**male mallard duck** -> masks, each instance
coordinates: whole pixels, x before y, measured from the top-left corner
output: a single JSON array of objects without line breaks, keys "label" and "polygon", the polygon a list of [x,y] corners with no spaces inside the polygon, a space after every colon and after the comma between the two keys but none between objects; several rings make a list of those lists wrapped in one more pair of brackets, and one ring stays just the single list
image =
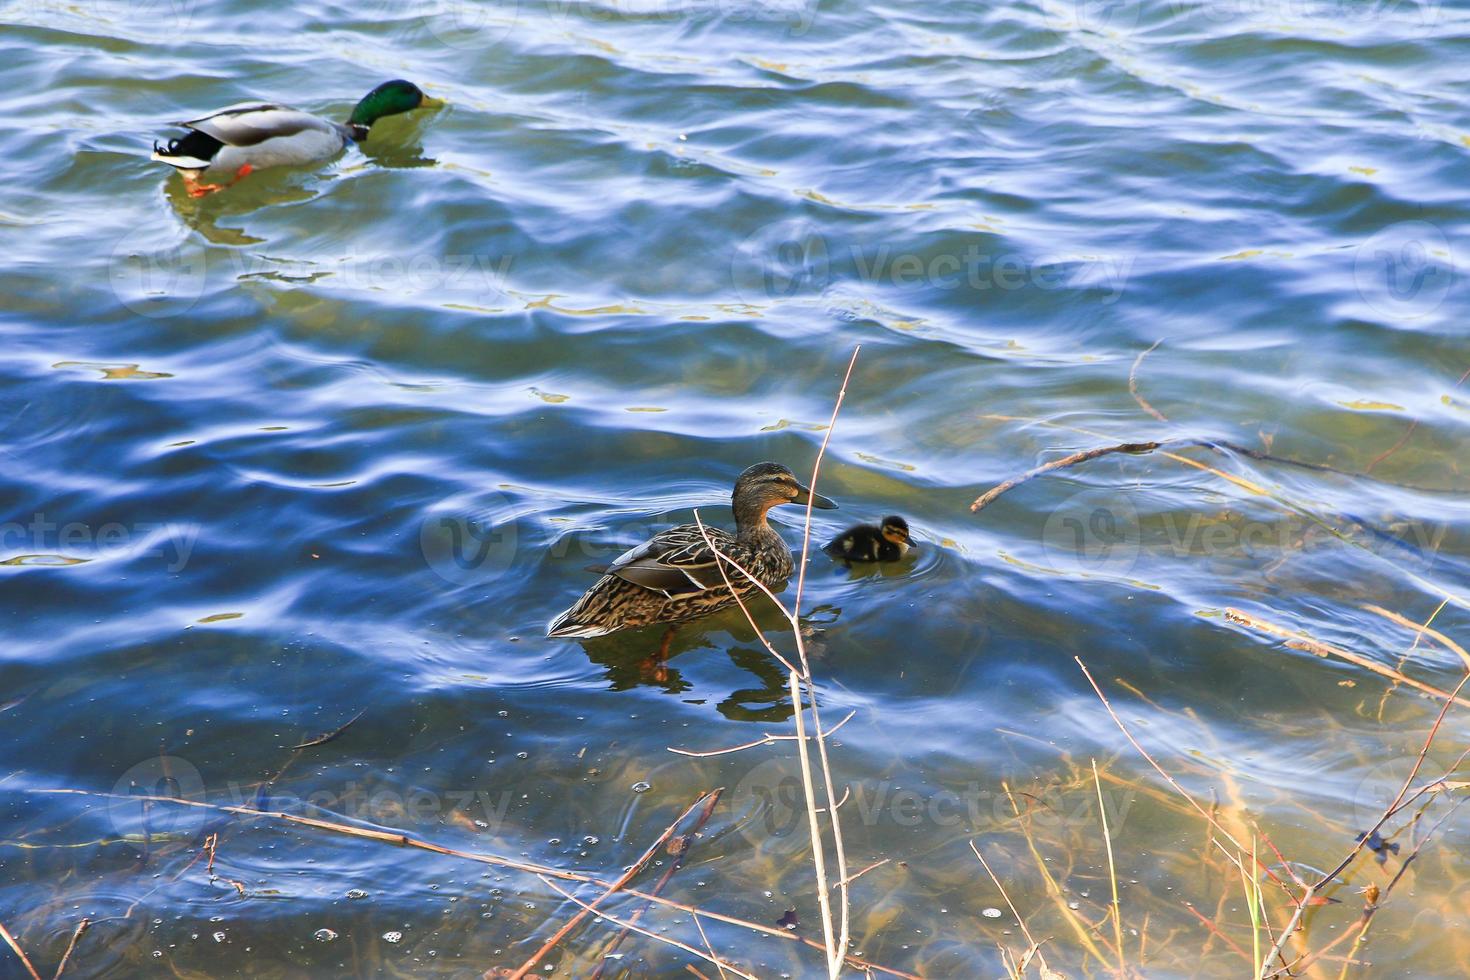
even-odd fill
[{"label": "male mallard duck", "polygon": [[888,516],[883,519],[880,526],[866,525],[857,525],[848,529],[822,549],[832,557],[850,561],[876,562],[895,561],[906,555],[912,543],[907,522],[900,516]]},{"label": "male mallard duck", "polygon": [[[758,590],[737,569],[724,562],[724,573],[698,525],[689,524],[667,529],[617,558],[593,587],[548,625],[548,636],[591,637],[654,624],[673,624],[701,617],[736,602],[725,582],[725,575],[743,599]],[[705,531],[717,550],[773,591],[781,590],[794,569],[790,547],[767,523],[767,512],[776,505],[792,503],[833,510],[838,505],[801,484],[786,466],[766,461],[747,468],[736,480],[732,496],[736,533],[705,526]]]},{"label": "male mallard duck", "polygon": [[380,84],[359,101],[345,124],[281,105],[265,103],[242,103],[194,120],[174,123],[191,131],[186,135],[169,141],[165,147],[156,142],[151,158],[181,170],[191,195],[199,197],[228,185],[198,184],[200,177],[232,176],[232,184],[255,170],[284,165],[302,165],[322,162],[340,153],[351,142],[365,141],[371,127],[378,119],[436,103],[412,83],[400,78]]}]

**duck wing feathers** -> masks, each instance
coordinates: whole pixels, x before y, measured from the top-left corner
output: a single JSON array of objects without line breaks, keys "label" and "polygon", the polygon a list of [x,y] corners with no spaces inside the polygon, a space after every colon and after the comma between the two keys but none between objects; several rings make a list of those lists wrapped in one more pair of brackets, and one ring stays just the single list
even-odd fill
[{"label": "duck wing feathers", "polygon": [[282,105],[267,103],[241,103],[197,119],[179,122],[178,125],[206,134],[227,145],[239,147],[253,146],[271,139],[295,135],[305,131],[340,132],[337,124],[309,113]]},{"label": "duck wing feathers", "polygon": [[[671,596],[685,596],[725,586],[718,559],[708,542],[712,542],[726,557],[731,557],[735,539],[727,532],[706,526],[703,533],[698,525],[682,525],[662,531],[645,543],[634,547],[617,558],[605,572],[636,585]],[[734,582],[743,576],[727,563],[726,572]]]}]

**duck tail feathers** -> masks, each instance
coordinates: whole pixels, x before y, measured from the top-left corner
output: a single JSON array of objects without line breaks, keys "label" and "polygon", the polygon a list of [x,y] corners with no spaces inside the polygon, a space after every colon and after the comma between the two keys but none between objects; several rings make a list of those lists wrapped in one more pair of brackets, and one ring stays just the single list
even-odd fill
[{"label": "duck tail feathers", "polygon": [[613,631],[597,625],[580,622],[573,617],[577,610],[575,606],[560,614],[548,624],[546,636],[551,637],[588,638],[605,635]]},{"label": "duck tail feathers", "polygon": [[210,166],[214,156],[224,145],[221,141],[199,131],[192,130],[184,136],[173,139],[164,144],[155,141],[150,159],[181,169],[188,170],[206,169]]}]

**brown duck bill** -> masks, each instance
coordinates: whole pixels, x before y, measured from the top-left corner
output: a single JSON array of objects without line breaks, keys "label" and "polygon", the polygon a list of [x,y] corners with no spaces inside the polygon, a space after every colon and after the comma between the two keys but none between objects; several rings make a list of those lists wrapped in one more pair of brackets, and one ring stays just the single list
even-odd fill
[{"label": "brown duck bill", "polygon": [[836,502],[820,494],[815,493],[807,487],[799,485],[797,494],[790,502],[794,504],[801,505],[809,504],[816,509],[838,509]]}]

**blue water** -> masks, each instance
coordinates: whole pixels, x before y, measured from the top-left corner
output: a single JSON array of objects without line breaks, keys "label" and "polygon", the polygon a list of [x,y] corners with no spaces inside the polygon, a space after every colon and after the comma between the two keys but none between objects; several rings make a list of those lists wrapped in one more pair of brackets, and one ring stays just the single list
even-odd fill
[{"label": "blue water", "polygon": [[[853,885],[854,949],[881,965],[925,976],[1002,976],[999,950],[1027,945],[968,843],[981,846],[1058,972],[1102,976],[1118,963],[1092,760],[1101,768],[1130,966],[1153,976],[1249,976],[1253,933],[1237,871],[1207,842],[1205,822],[1130,747],[1080,672],[1084,660],[1141,743],[1245,845],[1272,843],[1304,873],[1330,869],[1400,787],[1439,707],[1410,688],[1225,618],[1229,607],[1445,690],[1466,668],[1452,647],[1365,607],[1375,606],[1470,646],[1467,293],[1470,8],[1405,2],[865,4],[848,1],[228,4],[201,0],[4,3],[0,106],[0,503],[0,731],[0,920],[48,976],[81,917],[91,921],[67,968],[75,976],[461,976],[522,964],[575,910],[535,877],[267,819],[47,790],[175,795],[401,830],[437,843],[615,877],[704,789],[727,789],[667,896],[771,927],[794,906],[806,937],[821,938],[792,742],[697,760],[667,750],[723,748],[793,731],[785,674],[735,611],[680,631],[660,669],[657,630],[588,643],[544,639],[544,624],[596,579],[584,569],[693,514],[726,525],[733,476],[764,458],[810,474],[852,349],[862,347],[819,481],[842,509],[816,513],[815,539],[892,512],[909,519],[920,547],[897,568],[849,570],[815,555],[802,609],[824,721],[855,712],[832,746],[851,865],[890,859]],[[402,75],[448,104],[381,122],[367,143],[320,167],[262,173],[200,200],[146,153],[171,121],[256,96],[343,118],[364,91]],[[1353,975],[1458,976],[1467,955],[1463,816],[1439,828],[1375,919]],[[1356,863],[1293,949],[1318,949],[1350,927],[1449,803],[1437,800],[1390,861]],[[757,976],[820,975],[817,951],[702,917],[713,946]],[[1185,440],[1166,454],[1111,455],[1024,483],[975,515],[969,502],[1000,481],[1077,450],[1136,440]],[[590,976],[616,930],[589,921],[556,949],[539,975]],[[689,953],[631,936],[610,975],[683,976]],[[1425,778],[1451,765],[1468,731],[1457,708],[1426,763]],[[644,921],[702,949],[688,914],[663,909]],[[769,608],[759,624],[789,654],[791,634]],[[1274,929],[1290,914],[1279,889],[1267,901]],[[773,514],[794,546],[802,515]],[[1201,927],[1188,901],[1246,954]],[[199,850],[217,832],[213,878]],[[1097,925],[1084,942],[1066,912]]]}]

